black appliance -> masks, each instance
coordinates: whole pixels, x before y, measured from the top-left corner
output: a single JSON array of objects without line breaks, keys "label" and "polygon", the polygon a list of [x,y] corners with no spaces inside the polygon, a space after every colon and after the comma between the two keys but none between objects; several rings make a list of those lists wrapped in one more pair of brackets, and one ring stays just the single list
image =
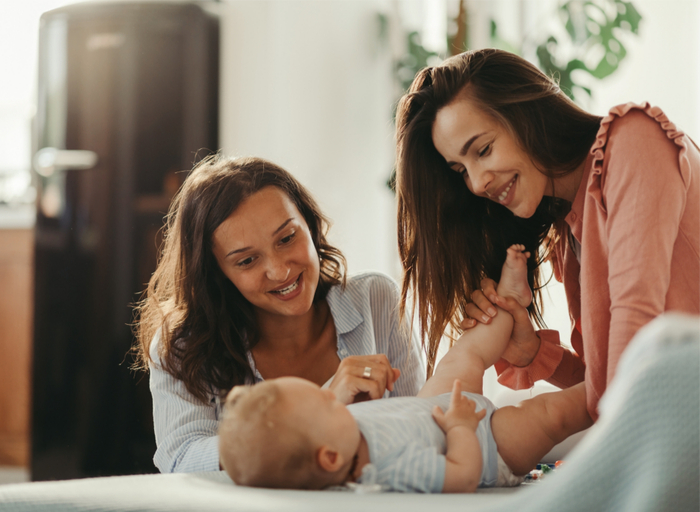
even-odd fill
[{"label": "black appliance", "polygon": [[218,19],[204,8],[204,4],[182,2],[80,3],[44,13],[40,27],[38,98],[34,138],[34,165],[38,195],[36,220],[31,479],[44,480],[155,472],[152,459],[155,448],[147,374],[132,372],[132,307],[155,269],[159,231],[172,196],[195,161],[218,149]]}]

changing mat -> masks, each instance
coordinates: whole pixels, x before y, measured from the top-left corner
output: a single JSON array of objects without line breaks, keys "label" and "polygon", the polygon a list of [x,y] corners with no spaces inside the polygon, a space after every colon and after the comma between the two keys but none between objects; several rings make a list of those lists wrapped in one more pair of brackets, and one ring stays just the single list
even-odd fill
[{"label": "changing mat", "polygon": [[620,362],[616,376],[600,404],[600,418],[580,443],[570,452],[564,465],[542,481],[512,489],[490,489],[467,495],[425,495],[390,493],[365,493],[337,491],[295,491],[258,489],[235,486],[223,472],[192,474],[146,475],[17,484],[0,487],[0,512],[34,512],[93,511],[116,512],[138,511],[207,512],[313,512],[318,511],[359,512],[400,510],[404,512],[449,511],[536,512],[547,510],[591,512],[596,511],[693,511],[700,511],[700,318],[665,314],[641,330],[629,346]]}]

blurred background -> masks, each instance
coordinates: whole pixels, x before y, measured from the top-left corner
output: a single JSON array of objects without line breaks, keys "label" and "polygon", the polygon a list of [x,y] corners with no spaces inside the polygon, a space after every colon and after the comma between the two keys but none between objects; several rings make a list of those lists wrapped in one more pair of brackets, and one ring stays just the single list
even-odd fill
[{"label": "blurred background", "polygon": [[[676,125],[696,140],[700,135],[700,0],[341,0],[226,0],[219,2],[67,2],[63,0],[5,0],[0,13],[0,235],[0,481],[43,480],[156,471],[151,462],[154,447],[147,379],[130,371],[130,303],[137,299],[155,265],[159,230],[170,199],[194,162],[212,151],[265,157],[288,169],[310,189],[334,224],[329,239],[346,253],[351,273],[374,268],[400,279],[391,175],[394,163],[393,117],[395,105],[417,70],[463,50],[494,46],[517,52],[560,80],[562,88],[587,110],[603,116],[615,104],[647,101],[661,107]],[[561,287],[551,284],[544,316],[549,326],[568,334],[568,316]],[[501,393],[491,374],[486,395]]]}]

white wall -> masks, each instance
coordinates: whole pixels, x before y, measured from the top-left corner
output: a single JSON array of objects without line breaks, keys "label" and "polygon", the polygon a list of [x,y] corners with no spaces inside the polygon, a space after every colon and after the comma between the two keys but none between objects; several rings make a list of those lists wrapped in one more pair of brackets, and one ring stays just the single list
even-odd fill
[{"label": "white wall", "polygon": [[611,106],[631,101],[640,103],[646,101],[661,108],[676,126],[690,135],[696,142],[700,137],[700,0],[632,0],[642,16],[639,37],[625,38],[628,55],[622,62],[617,72],[599,83],[595,88],[594,97],[589,109],[596,114],[604,115]]},{"label": "white wall", "polygon": [[393,164],[393,144],[391,63],[387,44],[380,40],[377,16],[382,2],[369,0],[340,1],[306,0],[231,0],[222,5],[221,147],[226,154],[259,156],[269,159],[291,171],[316,197],[324,211],[334,222],[329,239],[346,254],[351,274],[366,269],[377,269],[398,276],[394,213],[394,197],[385,184]]},{"label": "white wall", "polygon": [[[225,153],[264,156],[289,169],[312,191],[334,223],[330,237],[347,255],[351,272],[374,268],[399,277],[394,214],[394,198],[384,185],[393,164],[393,143],[391,61],[387,45],[379,41],[376,13],[384,9],[396,11],[398,5],[404,16],[412,4],[416,10],[416,20],[406,16],[405,23],[422,25],[427,42],[438,48],[439,33],[446,26],[441,13],[456,13],[456,0],[375,0],[226,0],[218,6],[222,16],[221,142]],[[615,75],[593,83],[594,95],[588,109],[602,115],[613,105],[629,101],[647,101],[662,107],[672,121],[698,141],[700,133],[700,0],[631,0],[643,16],[639,36],[624,39],[628,54]],[[29,167],[29,117],[33,108],[39,13],[69,2],[65,0],[20,0],[0,3],[0,54],[7,65],[0,88],[0,168]],[[536,30],[550,23],[558,0],[467,0],[472,10],[471,23],[486,23],[491,16],[497,17],[502,36],[516,42],[522,37],[536,38]],[[553,298],[546,308],[548,324],[566,334],[568,323],[561,286],[549,287]],[[485,44],[485,32],[482,26],[480,41]]]}]

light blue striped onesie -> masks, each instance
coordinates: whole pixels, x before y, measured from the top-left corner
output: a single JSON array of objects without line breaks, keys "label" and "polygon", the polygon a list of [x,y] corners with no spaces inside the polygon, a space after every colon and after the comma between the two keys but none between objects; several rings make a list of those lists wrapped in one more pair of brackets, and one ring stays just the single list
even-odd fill
[{"label": "light blue striped onesie", "polygon": [[[401,397],[357,403],[348,406],[368,444],[371,463],[363,469],[363,473],[358,483],[367,484],[378,484],[391,491],[438,493],[442,492],[446,463],[446,436],[432,417],[432,408],[438,404],[445,412],[450,404],[451,392],[437,396],[424,398],[410,397]],[[498,475],[497,449],[490,426],[491,416],[496,408],[488,399],[481,395],[463,392],[465,396],[476,402],[476,411],[486,408],[487,414],[479,423],[476,433],[481,447],[483,464],[479,487],[491,487],[496,484]]]}]

